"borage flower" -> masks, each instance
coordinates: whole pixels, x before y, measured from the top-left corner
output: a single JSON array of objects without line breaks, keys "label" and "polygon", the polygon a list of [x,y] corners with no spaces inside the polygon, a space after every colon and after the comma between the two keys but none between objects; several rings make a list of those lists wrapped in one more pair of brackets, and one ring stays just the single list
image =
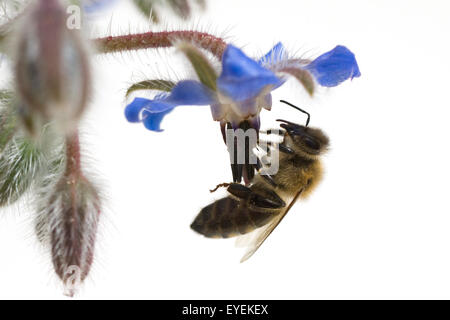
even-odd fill
[{"label": "borage flower", "polygon": [[[242,128],[246,130],[253,127],[258,133],[260,126],[259,114],[263,107],[270,111],[272,103],[271,92],[285,83],[287,75],[293,76],[303,85],[310,95],[314,93],[315,80],[320,86],[331,87],[336,86],[345,80],[361,76],[354,54],[345,47],[339,46],[312,61],[300,59],[290,58],[282,44],[278,43],[265,55],[258,60],[254,60],[245,55],[241,50],[231,44],[227,46],[222,57],[222,70],[219,77],[206,58],[198,49],[188,44],[184,44],[179,47],[188,58],[196,71],[200,81],[192,80],[185,80],[174,83],[166,81],[162,84],[159,80],[149,80],[132,87],[129,91],[140,89],[153,89],[171,91],[158,94],[152,100],[143,98],[136,98],[125,108],[125,116],[129,122],[143,122],[146,128],[152,131],[162,131],[160,125],[163,118],[177,106],[186,105],[210,105],[213,119],[220,122],[223,135],[225,140],[225,130],[227,126],[233,129]],[[242,170],[233,168],[233,177],[236,182],[241,180]],[[246,178],[251,178],[248,170]]]}]

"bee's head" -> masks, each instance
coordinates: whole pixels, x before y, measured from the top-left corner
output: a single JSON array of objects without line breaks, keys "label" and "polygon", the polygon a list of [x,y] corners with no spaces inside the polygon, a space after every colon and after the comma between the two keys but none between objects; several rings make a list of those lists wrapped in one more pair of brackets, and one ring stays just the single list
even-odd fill
[{"label": "bee's head", "polygon": [[277,120],[283,122],[280,126],[286,130],[285,141],[286,145],[292,149],[297,153],[307,158],[314,159],[325,152],[329,144],[329,140],[322,130],[317,128],[311,128],[306,126],[300,125],[283,120]]},{"label": "bee's head", "polygon": [[299,154],[310,159],[314,159],[326,151],[329,144],[329,139],[320,129],[307,127],[310,121],[310,114],[302,109],[284,100],[279,101],[307,115],[305,126],[294,123],[284,120],[276,120],[284,123],[279,126],[286,130],[285,140],[285,144]]}]

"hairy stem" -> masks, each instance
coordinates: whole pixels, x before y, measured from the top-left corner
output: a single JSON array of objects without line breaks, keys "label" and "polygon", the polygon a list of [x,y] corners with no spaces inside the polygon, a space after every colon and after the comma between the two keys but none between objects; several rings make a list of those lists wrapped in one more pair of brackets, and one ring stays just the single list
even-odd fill
[{"label": "hairy stem", "polygon": [[102,38],[94,39],[94,41],[100,53],[108,53],[133,50],[153,48],[161,48],[170,47],[176,44],[177,40],[192,42],[204,49],[210,52],[220,60],[227,44],[223,39],[207,33],[195,31],[173,31],[169,32],[165,31],[163,32],[151,32],[118,36],[110,36]]},{"label": "hairy stem", "polygon": [[81,155],[80,150],[79,135],[77,131],[66,138],[66,155],[67,155],[66,174],[67,176],[74,175],[81,175]]}]

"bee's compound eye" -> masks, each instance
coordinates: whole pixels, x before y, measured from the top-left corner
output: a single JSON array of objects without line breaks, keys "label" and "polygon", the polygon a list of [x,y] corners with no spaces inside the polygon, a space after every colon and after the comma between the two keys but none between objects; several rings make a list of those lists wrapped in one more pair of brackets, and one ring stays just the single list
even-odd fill
[{"label": "bee's compound eye", "polygon": [[307,147],[313,150],[319,150],[320,148],[320,143],[318,141],[307,136],[305,136],[304,138],[303,136],[303,141]]}]

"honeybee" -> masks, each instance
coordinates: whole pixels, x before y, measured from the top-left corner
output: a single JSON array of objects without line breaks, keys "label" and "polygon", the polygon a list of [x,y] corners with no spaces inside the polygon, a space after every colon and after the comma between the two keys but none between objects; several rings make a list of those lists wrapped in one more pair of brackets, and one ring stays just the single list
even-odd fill
[{"label": "honeybee", "polygon": [[[283,219],[298,199],[306,198],[317,185],[322,178],[323,172],[320,156],[327,151],[329,139],[320,129],[308,127],[310,116],[307,112],[282,100],[281,102],[286,103],[309,116],[304,126],[284,120],[278,120],[282,129],[279,133],[282,139],[278,146],[279,150],[279,171],[272,176],[264,175],[258,170],[248,187],[237,183],[224,184],[218,185],[227,187],[229,195],[216,201],[202,209],[190,226],[193,230],[209,238],[227,238],[251,234],[253,236],[248,246],[248,250],[240,261],[244,262],[254,254]],[[274,130],[268,130],[268,134]]]}]

